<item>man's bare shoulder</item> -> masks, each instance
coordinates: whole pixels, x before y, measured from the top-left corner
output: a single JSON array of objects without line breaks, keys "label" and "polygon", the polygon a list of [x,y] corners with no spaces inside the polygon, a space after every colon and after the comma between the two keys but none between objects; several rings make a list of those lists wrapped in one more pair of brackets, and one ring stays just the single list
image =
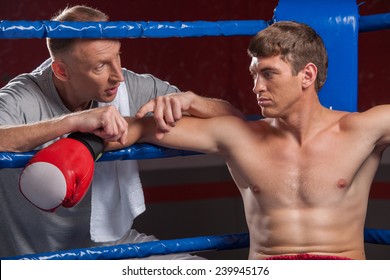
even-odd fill
[{"label": "man's bare shoulder", "polygon": [[270,118],[267,118],[259,117],[257,118],[247,119],[246,122],[249,127],[253,129],[260,130],[267,130],[272,129],[272,128],[274,125],[274,119]]},{"label": "man's bare shoulder", "polygon": [[339,115],[341,116],[339,121],[341,126],[345,128],[362,128],[366,126],[371,126],[375,123],[381,122],[385,122],[390,120],[390,105],[378,105],[366,111],[362,112],[343,112]]},{"label": "man's bare shoulder", "polygon": [[347,113],[340,119],[339,124],[340,131],[346,132],[353,136],[358,138],[362,137],[377,146],[387,147],[390,143],[390,105],[378,105],[368,110],[363,112]]}]

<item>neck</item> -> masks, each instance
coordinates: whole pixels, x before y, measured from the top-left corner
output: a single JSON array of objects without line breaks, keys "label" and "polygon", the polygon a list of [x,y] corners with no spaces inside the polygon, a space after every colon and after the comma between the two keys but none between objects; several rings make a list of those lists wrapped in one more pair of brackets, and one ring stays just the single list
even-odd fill
[{"label": "neck", "polygon": [[84,110],[89,109],[92,101],[90,100],[84,100],[79,98],[75,95],[76,91],[69,86],[68,84],[64,82],[59,79],[53,74],[53,82],[56,89],[60,98],[63,103],[71,112],[75,112]]},{"label": "neck", "polygon": [[310,100],[301,102],[291,110],[285,116],[275,119],[275,125],[279,127],[283,127],[283,129],[288,131],[296,138],[297,142],[301,145],[307,140],[314,136],[322,129],[323,129],[322,125],[324,120],[324,113],[328,110],[320,104],[317,95],[310,95]]}]

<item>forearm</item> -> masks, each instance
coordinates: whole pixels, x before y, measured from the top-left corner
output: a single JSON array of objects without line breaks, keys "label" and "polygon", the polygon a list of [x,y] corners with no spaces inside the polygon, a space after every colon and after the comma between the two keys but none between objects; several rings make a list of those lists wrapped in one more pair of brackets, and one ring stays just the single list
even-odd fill
[{"label": "forearm", "polygon": [[108,141],[119,141],[123,143],[127,133],[127,124],[125,120],[120,114],[116,108],[112,106],[105,106],[97,108],[78,112],[47,120],[29,124],[13,126],[9,125],[0,126],[0,151],[9,151],[18,152],[29,151],[49,141],[68,133],[79,131],[79,132],[92,133]]},{"label": "forearm", "polygon": [[125,144],[123,145],[117,142],[107,142],[105,149],[107,151],[115,150],[127,147],[137,143],[149,143],[174,149],[179,149],[195,151],[206,153],[211,153],[215,154],[220,152],[219,146],[213,131],[220,131],[221,128],[215,130],[215,118],[204,119],[193,117],[183,117],[170,132],[164,133],[163,137],[157,137],[155,132],[156,128],[156,124],[153,117],[146,117],[141,119],[128,117],[125,119],[128,123],[128,133]]},{"label": "forearm", "polygon": [[116,141],[106,141],[105,146],[105,151],[111,151],[121,149],[132,145],[138,142],[152,142],[152,138],[154,137],[154,131],[156,126],[153,117],[145,117],[141,119],[134,117],[124,117],[128,124],[128,132],[126,140],[124,144],[122,144]]},{"label": "forearm", "polygon": [[71,131],[71,124],[70,120],[64,117],[54,119],[31,124],[11,126],[13,125],[6,125],[0,126],[0,151],[5,152],[23,152],[30,151],[43,144]]}]

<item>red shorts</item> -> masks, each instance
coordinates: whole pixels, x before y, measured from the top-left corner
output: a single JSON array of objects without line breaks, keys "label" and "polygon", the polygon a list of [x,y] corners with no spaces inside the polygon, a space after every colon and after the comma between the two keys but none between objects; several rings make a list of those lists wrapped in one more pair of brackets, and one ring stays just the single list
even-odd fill
[{"label": "red shorts", "polygon": [[266,260],[352,260],[352,259],[344,257],[335,256],[325,255],[305,254],[298,254],[296,255],[283,255],[271,257],[266,258]]}]

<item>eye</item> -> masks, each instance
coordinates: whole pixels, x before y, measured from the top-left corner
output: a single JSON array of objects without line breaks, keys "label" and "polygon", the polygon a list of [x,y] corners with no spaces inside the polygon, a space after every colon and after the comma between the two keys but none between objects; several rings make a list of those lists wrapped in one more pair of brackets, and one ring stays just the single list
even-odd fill
[{"label": "eye", "polygon": [[105,63],[99,63],[95,68],[96,71],[100,71],[103,70],[103,69],[105,65]]},{"label": "eye", "polygon": [[263,71],[263,73],[262,73],[265,79],[271,79],[273,77],[274,73],[270,71],[266,70],[268,71]]}]

